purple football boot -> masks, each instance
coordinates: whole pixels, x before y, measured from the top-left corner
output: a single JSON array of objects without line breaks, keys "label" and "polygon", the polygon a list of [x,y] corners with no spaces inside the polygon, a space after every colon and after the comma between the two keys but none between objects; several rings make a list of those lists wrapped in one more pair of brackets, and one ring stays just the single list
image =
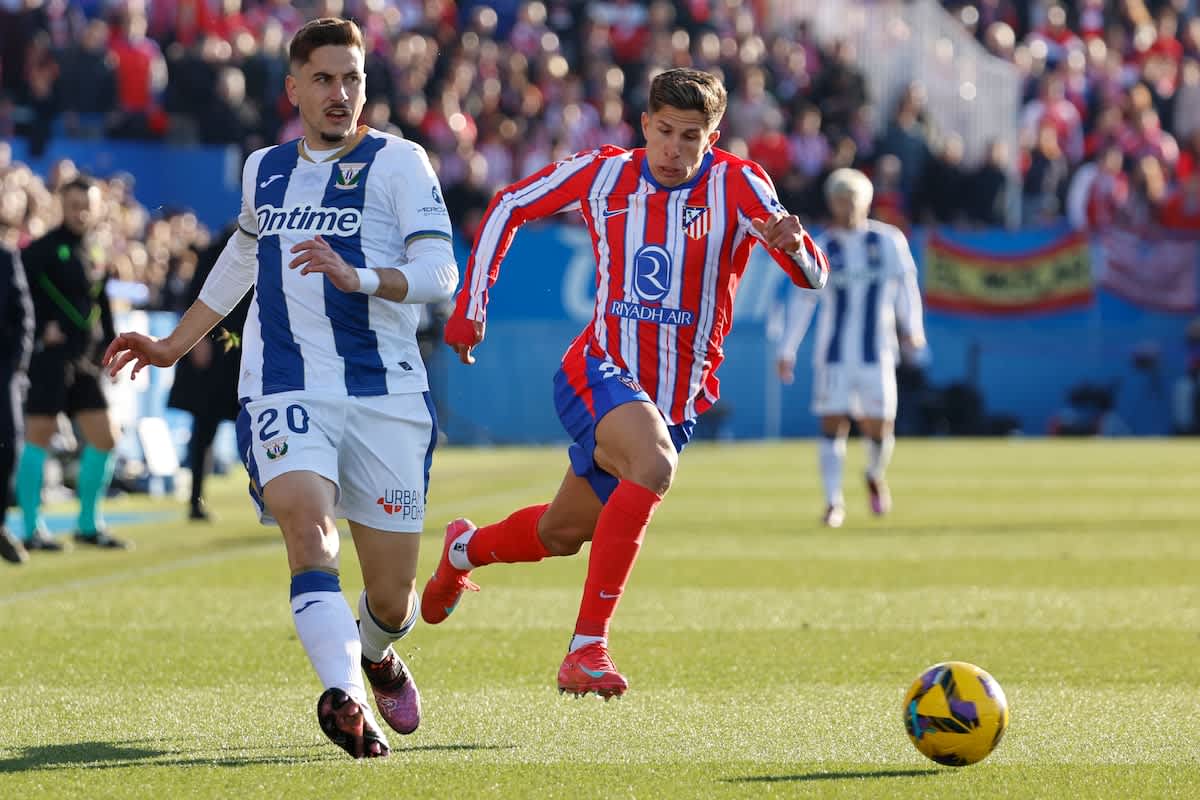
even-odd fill
[{"label": "purple football boot", "polygon": [[379,662],[373,662],[363,657],[362,664],[373,692],[380,715],[391,728],[401,734],[411,734],[418,728],[421,718],[421,701],[420,694],[402,659],[397,655],[394,649],[389,648],[384,659]]}]

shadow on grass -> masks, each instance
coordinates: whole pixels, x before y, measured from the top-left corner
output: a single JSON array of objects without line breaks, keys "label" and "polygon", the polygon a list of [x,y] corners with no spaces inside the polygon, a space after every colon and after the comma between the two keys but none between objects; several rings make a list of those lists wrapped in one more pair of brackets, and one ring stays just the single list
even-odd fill
[{"label": "shadow on grass", "polygon": [[819,781],[834,780],[857,780],[883,778],[910,777],[917,777],[943,774],[945,770],[931,769],[909,769],[907,770],[847,771],[843,772],[822,772],[788,775],[773,775],[751,776],[721,779],[727,783],[762,783]]},{"label": "shadow on grass", "polygon": [[440,745],[402,746],[392,750],[393,755],[408,752],[464,751],[489,750],[508,750],[515,749],[516,745],[488,745],[466,744],[444,744]]},{"label": "shadow on grass", "polygon": [[[213,756],[206,757],[197,753],[163,749],[151,740],[122,742],[85,742],[21,748],[16,756],[0,758],[0,774],[40,770],[121,768],[134,766],[149,767],[180,767],[197,766],[239,767],[260,765],[314,763],[347,760],[345,755],[335,747],[325,744],[298,744],[254,747],[220,747]],[[513,749],[514,745],[446,744],[396,748],[392,752],[392,757],[402,757],[405,752],[430,751],[456,751]],[[240,755],[232,755],[227,751],[236,751]],[[200,753],[214,751],[203,748]]]}]

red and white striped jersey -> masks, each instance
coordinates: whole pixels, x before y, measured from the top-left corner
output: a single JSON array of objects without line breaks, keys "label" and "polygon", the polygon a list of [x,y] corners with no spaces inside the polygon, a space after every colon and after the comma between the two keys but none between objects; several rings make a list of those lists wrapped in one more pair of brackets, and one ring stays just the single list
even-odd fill
[{"label": "red and white striped jersey", "polygon": [[[588,355],[605,360],[630,373],[654,401],[671,425],[695,417],[717,402],[719,383],[714,373],[724,358],[722,344],[731,327],[735,294],[757,234],[751,222],[784,210],[767,175],[758,164],[717,149],[707,155],[696,177],[677,187],[665,187],[652,178],[643,149],[628,150],[607,146],[554,163],[497,193],[483,218],[457,300],[456,315],[483,323],[489,290],[498,277],[500,264],[521,224],[564,211],[579,210],[590,231],[597,265],[594,318],[564,355],[564,363]],[[771,254],[798,287],[819,289],[827,282],[828,262],[806,232],[801,250],[794,255],[772,249]]]}]

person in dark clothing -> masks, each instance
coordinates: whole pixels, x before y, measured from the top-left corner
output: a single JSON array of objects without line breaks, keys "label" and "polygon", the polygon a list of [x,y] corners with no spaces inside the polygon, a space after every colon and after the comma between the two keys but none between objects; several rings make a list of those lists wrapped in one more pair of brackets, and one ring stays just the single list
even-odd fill
[{"label": "person in dark clothing", "polygon": [[[241,352],[239,345],[252,294],[248,293],[220,325],[201,341],[175,366],[175,377],[168,399],[168,406],[188,412],[193,416],[193,426],[189,441],[187,458],[192,477],[189,519],[207,521],[211,518],[204,501],[203,486],[211,465],[211,449],[221,420],[236,420],[240,408],[237,393]],[[226,228],[200,256],[187,291],[181,299],[183,309],[195,302],[225,243],[237,231],[234,223]]]},{"label": "person in dark clothing", "polygon": [[466,173],[463,179],[448,186],[445,191],[444,200],[451,217],[458,224],[458,230],[467,241],[473,241],[479,224],[491,201],[493,193],[487,181],[488,166],[486,158],[481,153],[474,153],[468,161]]},{"label": "person in dark clothing", "polygon": [[1008,162],[1008,151],[1003,141],[995,140],[989,144],[987,158],[970,176],[967,193],[966,210],[968,220],[979,225],[990,227],[1003,227],[1007,220]]},{"label": "person in dark clothing", "polygon": [[822,113],[826,133],[832,137],[848,134],[851,129],[851,122],[855,111],[868,102],[866,78],[855,62],[855,56],[852,45],[847,40],[839,39],[832,44],[824,66],[814,79],[811,97]]},{"label": "person in dark clothing", "polygon": [[257,109],[246,97],[244,74],[237,67],[224,67],[218,72],[214,95],[200,115],[198,127],[201,143],[219,145],[238,144],[246,155],[266,143],[259,138],[260,121]]},{"label": "person in dark clothing", "polygon": [[12,473],[16,461],[17,443],[22,433],[24,396],[27,383],[26,372],[33,341],[34,319],[32,304],[20,257],[16,252],[0,246],[0,388],[4,393],[0,403],[0,500],[0,558],[15,564],[24,563],[29,558],[22,542],[7,529],[4,519],[9,503]]},{"label": "person in dark clothing", "polygon": [[107,49],[108,27],[104,21],[97,19],[88,23],[78,41],[68,46],[59,56],[60,66],[55,92],[59,99],[66,130],[74,137],[98,138],[103,134],[104,117],[115,109],[117,104],[117,88],[115,71]]},{"label": "person in dark clothing", "polygon": [[947,135],[936,155],[927,162],[926,167],[917,183],[917,189],[913,204],[915,221],[931,225],[956,225],[965,220],[970,174],[964,165],[964,142],[957,133]]},{"label": "person in dark clothing", "polygon": [[82,176],[66,184],[61,191],[63,224],[29,245],[22,254],[35,310],[35,340],[29,371],[30,386],[26,406],[26,442],[19,461],[16,496],[24,514],[24,544],[28,550],[62,550],[64,545],[48,533],[39,515],[45,459],[57,425],[57,415],[64,412],[77,423],[87,445],[81,454],[78,484],[80,507],[75,542],[110,549],[128,548],[128,543],[110,535],[98,513],[99,502],[106,492],[111,479],[115,438],[107,401],[102,388],[99,361],[106,343],[115,336],[105,270],[93,261],[86,238],[100,212],[100,187]]}]

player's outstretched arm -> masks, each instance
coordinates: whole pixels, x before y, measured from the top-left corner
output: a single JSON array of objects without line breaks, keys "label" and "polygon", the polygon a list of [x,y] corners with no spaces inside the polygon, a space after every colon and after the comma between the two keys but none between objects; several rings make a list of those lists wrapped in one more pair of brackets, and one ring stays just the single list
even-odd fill
[{"label": "player's outstretched arm", "polygon": [[734,192],[739,208],[739,219],[749,221],[740,223],[745,230],[766,246],[774,261],[782,267],[795,285],[808,289],[822,289],[828,280],[828,262],[796,215],[790,214],[780,202],[769,177],[759,165],[749,162],[740,169],[741,184]]},{"label": "player's outstretched arm", "polygon": [[784,384],[793,383],[797,351],[804,337],[818,302],[818,294],[804,289],[798,286],[791,286],[784,308],[784,328],[777,347],[776,364],[777,375]]},{"label": "player's outstretched arm", "polygon": [[254,237],[243,228],[232,234],[202,286],[200,295],[184,315],[171,334],[161,340],[134,331],[117,334],[103,355],[102,364],[114,377],[128,364],[133,363],[131,380],[146,366],[172,366],[233,309],[254,283],[256,247]]},{"label": "player's outstretched arm", "polygon": [[896,318],[902,352],[906,356],[911,357],[915,352],[925,349],[926,343],[923,320],[923,313],[917,269],[906,237],[900,231],[894,230],[891,237],[900,271],[901,286],[896,294],[894,311]]},{"label": "player's outstretched arm", "polygon": [[530,221],[543,218],[579,207],[604,159],[625,152],[606,145],[599,150],[578,154],[568,159],[552,163],[523,179],[498,191],[493,198],[481,221],[451,317],[445,328],[444,339],[465,365],[474,363],[472,351],[484,338],[489,288],[498,280],[500,266],[520,226]]},{"label": "player's outstretched arm", "polygon": [[115,337],[106,350],[101,364],[108,369],[110,375],[115,377],[126,365],[133,363],[131,380],[146,366],[168,367],[173,365],[184,355],[224,317],[198,299],[188,310],[170,335],[160,339],[136,332],[122,332]]}]

